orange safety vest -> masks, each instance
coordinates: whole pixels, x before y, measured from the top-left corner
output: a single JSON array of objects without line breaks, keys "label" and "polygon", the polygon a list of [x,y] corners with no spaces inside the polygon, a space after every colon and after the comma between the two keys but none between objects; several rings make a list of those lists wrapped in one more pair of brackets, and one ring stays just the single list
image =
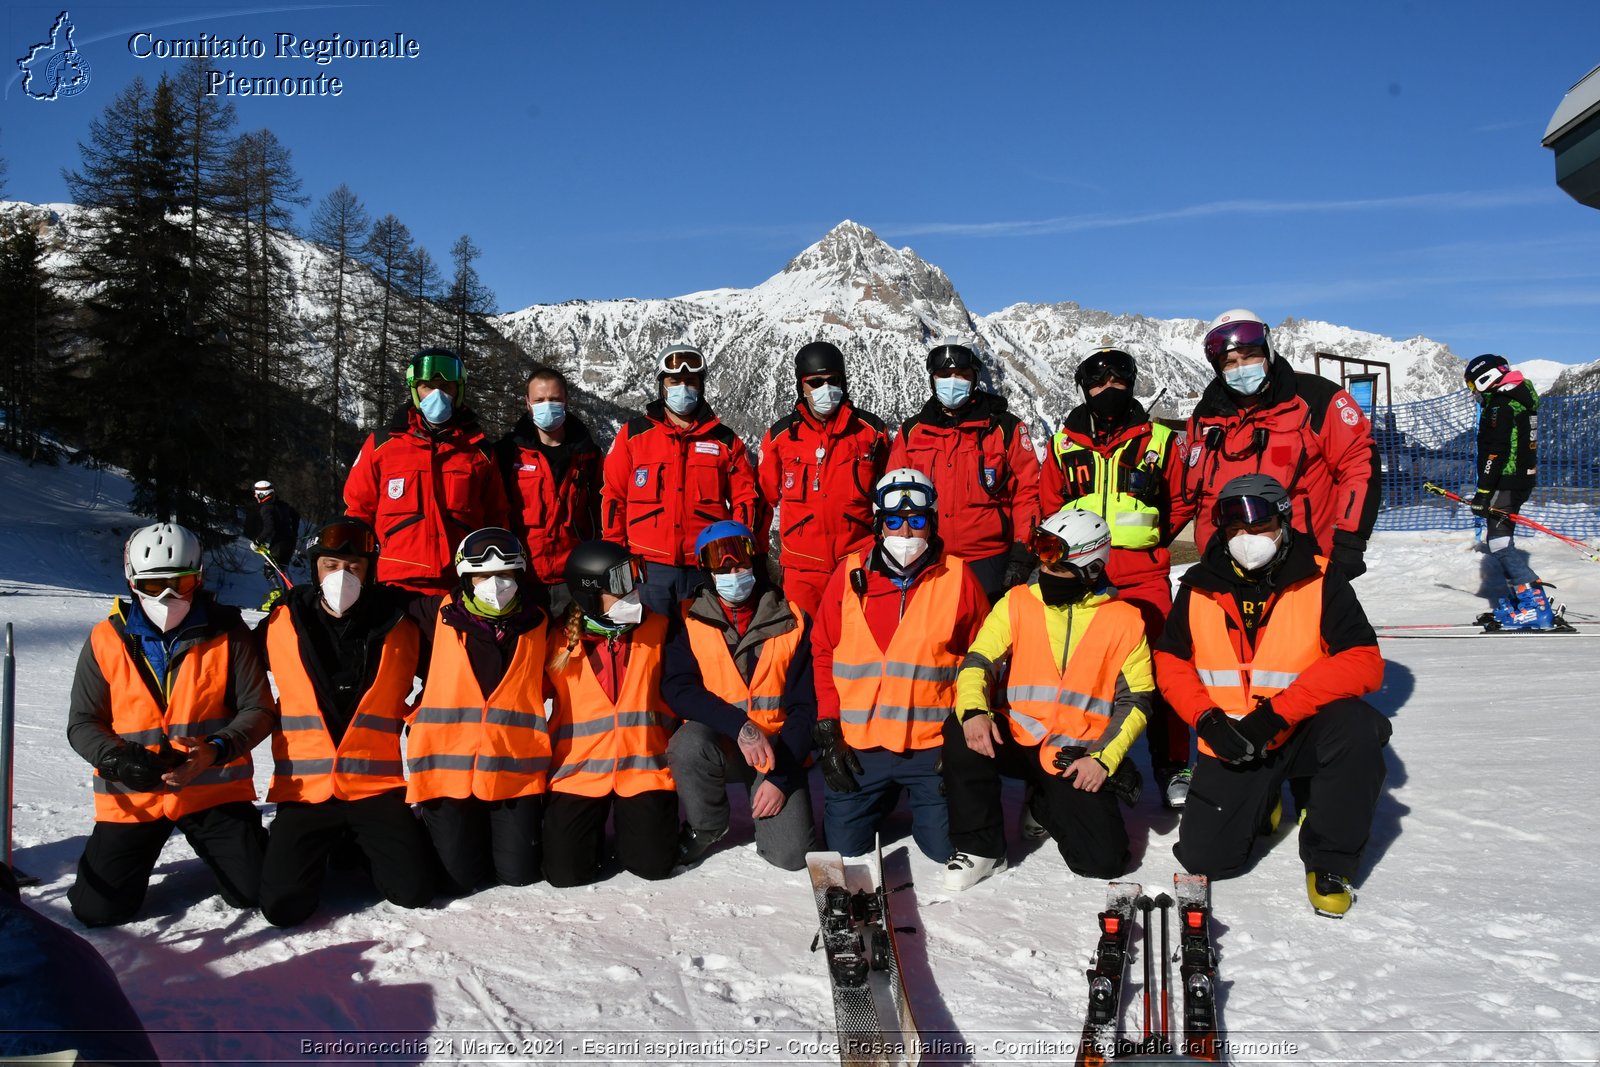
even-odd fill
[{"label": "orange safety vest", "polygon": [[[181,749],[191,748],[230,723],[232,715],[225,703],[231,665],[228,634],[219,633],[183,652],[164,709],[152,693],[140,668],[109,618],[96,624],[90,638],[93,655],[109,688],[113,731],[125,740],[159,752],[163,738],[170,738]],[[96,769],[94,781],[96,822],[143,823],[165,818],[172,820],[229,802],[255,800],[252,759],[247,751],[225,765],[209,767],[182,789],[137,790],[125,784],[104,779]]]},{"label": "orange safety vest", "polygon": [[[1305,669],[1328,655],[1321,633],[1323,577],[1328,561],[1317,557],[1318,574],[1283,589],[1271,603],[1267,617],[1258,629],[1255,650],[1241,654],[1234,641],[1243,644],[1243,630],[1230,596],[1194,589],[1190,601],[1189,624],[1193,645],[1193,663],[1214,704],[1236,721],[1254,710],[1257,696],[1269,698],[1288,688]],[[1268,747],[1276,747],[1292,732],[1286,728]],[[1202,738],[1199,751],[1215,755]],[[1234,619],[1234,629],[1230,634],[1229,619]]]},{"label": "orange safety vest", "polygon": [[271,738],[275,768],[267,800],[318,803],[329,799],[358,800],[405,787],[399,739],[410,710],[405,701],[414,686],[420,638],[416,624],[404,618],[385,635],[375,678],[360,700],[336,749],[300,651],[300,638],[287,609],[273,612],[266,623],[266,654],[279,694],[280,718]]},{"label": "orange safety vest", "polygon": [[733,660],[724,632],[709,624],[686,614],[685,623],[692,652],[700,667],[703,682],[707,691],[741,710],[768,737],[775,735],[785,722],[782,700],[787,675],[802,637],[801,610],[790,601],[789,608],[797,623],[791,630],[767,639],[763,644],[750,681],[746,682]]},{"label": "orange safety vest", "polygon": [[[954,707],[961,654],[947,648],[954,629],[963,583],[964,561],[948,554],[919,580],[887,649],[878,646],[859,598],[846,583],[842,601],[840,639],[833,656],[832,675],[838,695],[843,736],[852,749],[880,748],[899,753],[932,749],[942,744],[942,724]],[[861,553],[852,553],[845,562],[846,573],[861,566]]]},{"label": "orange safety vest", "polygon": [[520,634],[512,661],[492,694],[482,694],[466,651],[466,635],[443,621],[442,613],[448,598],[441,601],[425,686],[413,718],[407,746],[408,804],[442,797],[496,801],[544,793],[551,752],[543,668],[546,651],[546,629],[540,626]]},{"label": "orange safety vest", "polygon": [[1140,611],[1127,602],[1109,601],[1096,606],[1088,627],[1071,647],[1064,670],[1060,668],[1049,636],[1044,605],[1025,585],[1012,588],[1006,595],[1012,641],[1006,693],[1012,737],[1021,745],[1038,747],[1041,764],[1047,773],[1060,773],[1053,760],[1063,747],[1089,748],[1099,741],[1111,721],[1118,678],[1128,657],[1145,637]]},{"label": "orange safety vest", "polygon": [[666,758],[667,743],[678,721],[661,696],[662,662],[667,623],[665,615],[650,614],[631,633],[627,665],[614,703],[596,678],[584,649],[576,649],[563,670],[547,672],[554,687],[554,751],[550,785],[551,791],[593,797],[608,795],[633,796],[647,791],[676,789]]}]

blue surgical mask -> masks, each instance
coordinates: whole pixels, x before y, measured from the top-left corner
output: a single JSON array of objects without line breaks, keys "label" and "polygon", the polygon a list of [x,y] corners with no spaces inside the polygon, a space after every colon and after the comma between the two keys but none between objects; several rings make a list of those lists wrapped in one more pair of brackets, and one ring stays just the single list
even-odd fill
[{"label": "blue surgical mask", "polygon": [[417,403],[417,408],[427,422],[436,425],[441,425],[449,421],[453,413],[453,401],[450,394],[441,389],[435,389]]},{"label": "blue surgical mask", "polygon": [[566,407],[565,403],[554,401],[542,401],[529,404],[530,414],[533,422],[541,430],[549,431],[558,428],[564,423],[566,416]]},{"label": "blue surgical mask", "polygon": [[750,596],[756,583],[754,572],[749,568],[726,573],[713,574],[713,578],[717,595],[725,602],[735,605],[744,603]]},{"label": "blue surgical mask", "polygon": [[814,413],[820,418],[826,418],[832,415],[839,407],[842,402],[844,392],[841,387],[829,385],[812,390],[809,396],[809,403]]},{"label": "blue surgical mask", "polygon": [[1223,377],[1226,388],[1241,396],[1253,396],[1261,390],[1267,378],[1267,363],[1263,362],[1247,364],[1224,371]]},{"label": "blue surgical mask", "polygon": [[972,394],[973,384],[965,378],[958,376],[937,378],[934,381],[935,394],[940,403],[949,410],[955,410],[965,405]]},{"label": "blue surgical mask", "polygon": [[700,401],[700,393],[697,388],[687,385],[672,385],[667,388],[665,400],[666,406],[676,414],[685,417],[695,410]]}]

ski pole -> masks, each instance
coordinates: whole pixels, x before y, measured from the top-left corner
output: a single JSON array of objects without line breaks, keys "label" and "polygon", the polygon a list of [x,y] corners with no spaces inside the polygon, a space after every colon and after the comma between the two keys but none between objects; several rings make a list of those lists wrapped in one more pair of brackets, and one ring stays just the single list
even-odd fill
[{"label": "ski pole", "polygon": [[253,550],[264,558],[275,573],[284,584],[286,590],[294,587],[293,583],[272,557],[267,549],[258,545],[253,545]]},{"label": "ski pole", "polygon": [[0,846],[3,850],[0,858],[9,868],[12,860],[12,804],[13,794],[12,779],[14,744],[15,713],[14,696],[15,662],[13,643],[13,625],[8,622],[6,628],[3,680],[0,684]]},{"label": "ski pole", "polygon": [[1141,894],[1135,901],[1135,905],[1141,913],[1142,937],[1142,958],[1144,979],[1143,986],[1143,1023],[1144,1051],[1150,1051],[1152,1032],[1152,1014],[1151,991],[1153,968],[1153,962],[1151,956],[1151,940],[1150,917],[1154,901],[1147,895]]},{"label": "ski pole", "polygon": [[[1600,552],[1585,542],[1560,533],[1536,521],[1518,514],[1490,507],[1488,511],[1509,521],[1555,538],[1585,553],[1590,560],[1600,562]],[[1423,487],[1426,491],[1443,496],[1456,502],[1470,504],[1465,498],[1428,481]]]},{"label": "ski pole", "polygon": [[1156,897],[1154,903],[1161,913],[1161,952],[1162,966],[1160,990],[1160,1027],[1162,1039],[1161,1053],[1170,1053],[1173,1047],[1172,1043],[1169,1016],[1169,988],[1170,966],[1169,931],[1169,913],[1173,903],[1172,897],[1164,892]]}]

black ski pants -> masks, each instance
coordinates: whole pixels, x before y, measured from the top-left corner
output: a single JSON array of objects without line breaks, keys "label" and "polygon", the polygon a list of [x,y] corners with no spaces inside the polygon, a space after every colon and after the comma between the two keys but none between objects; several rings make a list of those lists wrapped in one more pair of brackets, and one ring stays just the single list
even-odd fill
[{"label": "black ski pants", "polygon": [[74,916],[87,927],[120,925],[133,919],[143,905],[152,871],[174,827],[182,831],[192,848],[216,877],[222,898],[237,909],[257,906],[266,836],[259,809],[252,803],[237,800],[188,814],[175,821],[163,818],[139,823],[96,822],[79,862],[76,879],[67,896]]},{"label": "black ski pants", "polygon": [[1116,800],[1106,787],[1094,793],[1080,790],[1057,774],[1047,773],[1041,763],[1038,746],[1024,746],[1015,740],[1003,716],[995,716],[1002,737],[993,760],[969,748],[961,725],[953,714],[944,723],[942,760],[952,848],[976,857],[999,858],[1006,853],[1001,798],[1001,777],[1017,778],[1035,787],[1033,814],[1053,837],[1064,860],[1073,873],[1093,879],[1115,879],[1126,872],[1130,859],[1126,827]]},{"label": "black ski pants", "polygon": [[623,869],[645,880],[666,879],[676,862],[678,841],[678,796],[674,790],[653,790],[626,797],[611,793],[597,798],[565,793],[549,793],[545,807],[544,873],[551,886],[566,887],[590,884],[600,879],[605,855],[605,824],[609,815],[613,820],[615,856]]},{"label": "black ski pants", "polygon": [[1283,745],[1270,751],[1265,759],[1242,765],[1228,765],[1209,755],[1198,757],[1174,852],[1187,871],[1217,879],[1239,875],[1248,866],[1252,848],[1287,780],[1306,804],[1298,845],[1305,868],[1355,879],[1387,772],[1382,752],[1393,730],[1388,720],[1365,701],[1352,698],[1332,701],[1299,725]]},{"label": "black ski pants", "polygon": [[270,829],[261,879],[260,902],[263,915],[274,926],[285,927],[305,922],[317,908],[330,857],[353,849],[367,859],[375,887],[386,900],[402,908],[422,907],[432,899],[434,888],[434,860],[425,830],[404,799],[404,789],[397,789],[351,802],[335,798],[315,803],[280,801]]},{"label": "black ski pants", "polygon": [[419,804],[421,815],[444,872],[444,891],[456,896],[468,893],[492,879],[506,885],[523,886],[536,882],[540,878],[543,795],[537,794],[489,802],[478,798],[436,798]]}]

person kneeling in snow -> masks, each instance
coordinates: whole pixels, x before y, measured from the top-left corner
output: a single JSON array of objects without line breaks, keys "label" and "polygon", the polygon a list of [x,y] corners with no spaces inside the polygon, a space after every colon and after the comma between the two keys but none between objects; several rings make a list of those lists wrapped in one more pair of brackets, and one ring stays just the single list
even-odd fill
[{"label": "person kneeling in snow", "polygon": [[80,654],[72,689],[67,734],[73,749],[94,767],[95,822],[68,896],[74,916],[87,926],[119,925],[133,919],[143,904],[152,871],[173,828],[179,828],[216,877],[224,900],[237,909],[257,904],[266,833],[255,800],[250,750],[269,734],[277,718],[273,697],[257,646],[238,609],[219,604],[204,589],[201,543],[191,531],[169,522],[136,529],[125,546],[125,575],[134,597],[115,601],[109,618],[97,624]]},{"label": "person kneeling in snow", "polygon": [[1345,575],[1314,552],[1309,540],[1290,528],[1290,496],[1272,476],[1246,473],[1226,483],[1211,516],[1216,529],[1200,562],[1188,570],[1154,657],[1159,687],[1174,709],[1197,729],[1200,753],[1174,854],[1187,870],[1214,878],[1228,878],[1244,871],[1256,836],[1277,826],[1284,780],[1308,800],[1301,823],[1300,851],[1312,906],[1325,915],[1342,916],[1354,900],[1349,883],[1357,875],[1386,773],[1382,750],[1392,731],[1387,719],[1359,697],[1380,687],[1384,666],[1374,633]]},{"label": "person kneeling in snow", "polygon": [[662,693],[671,709],[685,720],[668,743],[667,756],[687,817],[680,837],[678,862],[696,863],[727,832],[729,816],[726,786],[729,777],[748,787],[757,851],[764,860],[784,870],[802,870],[814,836],[806,766],[816,717],[808,616],[765,579],[764,569],[758,569],[753,533],[743,524],[725,520],[707,526],[696,540],[696,553],[709,585],[682,605],[667,638]]},{"label": "person kneeling in snow", "polygon": [[[1129,860],[1128,837],[1115,797],[1135,801],[1140,781],[1127,752],[1146,724],[1155,690],[1142,616],[1135,605],[1110,598],[1104,580],[1112,533],[1102,516],[1070,507],[1050,516],[1033,533],[1028,547],[1041,566],[1032,581],[1011,588],[989,615],[961,666],[955,715],[944,723],[943,768],[954,854],[947,866],[944,888],[961,892],[1006,866],[1000,794],[1001,774],[1029,782],[1034,817],[1053,835],[1070,870],[1084,877],[1112,879],[1126,872]],[[992,685],[1004,670],[1005,728],[992,710]]]}]

